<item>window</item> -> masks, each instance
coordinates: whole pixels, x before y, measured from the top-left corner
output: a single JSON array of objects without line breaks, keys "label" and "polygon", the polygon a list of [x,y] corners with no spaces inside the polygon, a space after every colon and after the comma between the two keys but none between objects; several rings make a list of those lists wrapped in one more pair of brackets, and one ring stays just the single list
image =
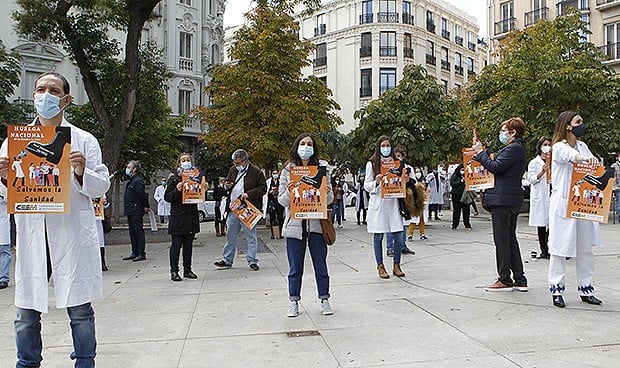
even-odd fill
[{"label": "window", "polygon": [[371,97],[372,95],[372,69],[368,68],[370,69],[363,69],[361,70],[360,91],[360,97]]},{"label": "window", "polygon": [[191,109],[191,106],[192,92],[188,90],[179,90],[178,110],[179,114],[189,114]]},{"label": "window", "polygon": [[443,79],[441,81],[442,88],[445,94],[446,93],[448,92],[448,81]]},{"label": "window", "polygon": [[322,77],[317,78],[325,85],[327,85],[327,76],[324,76]]},{"label": "window", "polygon": [[396,13],[396,0],[380,0],[379,5],[378,22],[387,23],[398,23],[398,13]]},{"label": "window", "polygon": [[187,58],[191,58],[192,42],[192,34],[184,32],[180,32],[180,51],[179,56],[182,57]]},{"label": "window", "polygon": [[414,17],[411,11],[411,2],[407,1],[403,1],[402,16],[404,25],[405,24],[414,24]]},{"label": "window", "polygon": [[436,65],[435,48],[434,42],[427,40],[426,53],[426,63],[433,65]]},{"label": "window", "polygon": [[620,59],[620,23],[615,23],[613,24],[609,24],[605,26],[605,44],[601,51],[605,54],[611,59]]},{"label": "window", "polygon": [[463,27],[459,25],[455,25],[454,30],[455,28],[455,42],[460,45],[463,46],[462,28]]},{"label": "window", "polygon": [[372,36],[371,32],[366,32],[361,34],[361,42],[360,53],[360,57],[368,57],[372,56]]},{"label": "window", "polygon": [[409,33],[405,33],[403,36],[403,53],[405,58],[412,58],[414,57],[412,43],[412,35]]},{"label": "window", "polygon": [[381,94],[385,92],[390,89],[396,88],[396,69],[392,68],[381,68],[380,71],[380,92]]},{"label": "window", "polygon": [[396,56],[396,32],[380,32],[380,56]]},{"label": "window", "polygon": [[314,36],[322,35],[326,33],[326,27],[325,14],[321,14],[316,16],[316,25],[314,31]]},{"label": "window", "polygon": [[468,32],[468,48],[473,51],[477,50],[476,49],[476,36],[473,32],[469,31]]},{"label": "window", "polygon": [[213,44],[211,47],[211,62],[213,65],[217,65],[221,63],[220,58],[219,47],[217,44]]},{"label": "window", "polygon": [[530,12],[525,13],[525,25],[526,27],[534,24],[542,19],[547,19],[548,15],[548,9],[546,6],[546,0],[531,0],[532,8]]},{"label": "window", "polygon": [[446,39],[450,39],[450,33],[448,29],[448,20],[445,18],[441,18],[441,36]]},{"label": "window", "polygon": [[467,59],[467,73],[470,75],[475,73],[474,68],[474,62],[473,58],[469,57]]},{"label": "window", "polygon": [[316,57],[314,65],[315,67],[324,66],[327,64],[327,44],[325,43],[321,43],[316,45]]},{"label": "window", "polygon": [[427,11],[426,14],[426,26],[428,31],[434,33],[435,31],[435,25],[433,17],[433,13],[431,11]]},{"label": "window", "polygon": [[501,20],[495,23],[495,35],[506,33],[512,31],[515,27],[514,8],[514,4],[513,0],[508,2],[500,3],[500,8]]},{"label": "window", "polygon": [[362,11],[360,17],[360,24],[371,23],[373,22],[373,17],[372,0],[364,0],[366,1],[362,1]]},{"label": "window", "polygon": [[448,49],[445,47],[441,47],[441,68],[444,70],[450,70],[449,53]]},{"label": "window", "polygon": [[179,0],[179,2],[180,4],[191,5],[191,0]]},{"label": "window", "polygon": [[455,53],[455,73],[459,75],[463,75],[462,59],[462,55],[459,53]]},{"label": "window", "polygon": [[514,3],[513,1],[510,1],[500,4],[501,20],[509,19],[514,17]]}]

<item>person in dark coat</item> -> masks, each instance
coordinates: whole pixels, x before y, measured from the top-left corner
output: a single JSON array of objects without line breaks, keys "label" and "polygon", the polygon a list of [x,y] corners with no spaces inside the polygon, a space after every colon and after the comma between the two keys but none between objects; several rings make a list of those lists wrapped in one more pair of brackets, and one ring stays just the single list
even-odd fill
[{"label": "person in dark coat", "polygon": [[472,229],[470,221],[470,204],[461,202],[461,199],[465,189],[464,175],[463,164],[459,164],[456,168],[450,179],[451,188],[450,192],[452,200],[453,211],[452,220],[452,230],[457,230],[462,212],[463,216],[463,221],[465,228],[470,230]]},{"label": "person in dark coat", "polygon": [[199,214],[196,204],[184,204],[182,200],[182,188],[183,184],[181,174],[183,170],[193,170],[192,157],[189,153],[182,153],[179,157],[177,161],[178,166],[177,173],[170,176],[167,181],[164,199],[171,204],[168,232],[171,236],[172,240],[169,253],[171,278],[172,281],[183,281],[179,274],[179,258],[182,247],[183,250],[183,278],[196,279],[197,275],[192,272],[192,256],[194,235],[200,232]]},{"label": "person in dark coat", "polygon": [[130,256],[122,258],[126,260],[141,261],[146,259],[145,246],[145,237],[143,225],[143,217],[150,209],[144,181],[137,173],[139,169],[139,162],[132,160],[127,164],[125,172],[129,179],[126,185],[124,196],[124,212],[128,219],[129,232],[132,249]]},{"label": "person in dark coat", "polygon": [[524,274],[523,264],[518,241],[516,235],[517,219],[524,196],[521,182],[527,165],[526,154],[522,137],[525,130],[525,122],[520,118],[511,118],[501,124],[499,139],[504,146],[492,158],[483,148],[482,143],[474,139],[473,149],[476,153],[474,160],[480,162],[484,168],[495,175],[495,187],[486,190],[483,200],[483,207],[490,209],[492,220],[493,236],[496,249],[496,258],[498,277],[497,281],[485,288],[486,291],[509,291],[516,290],[524,292],[528,290],[527,280]]}]

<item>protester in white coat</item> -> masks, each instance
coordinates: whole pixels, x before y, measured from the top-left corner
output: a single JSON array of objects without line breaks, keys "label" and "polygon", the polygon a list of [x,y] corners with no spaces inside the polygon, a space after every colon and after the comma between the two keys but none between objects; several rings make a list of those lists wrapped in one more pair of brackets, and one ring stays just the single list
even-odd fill
[{"label": "protester in white coat", "polygon": [[550,193],[550,187],[547,178],[547,173],[549,169],[546,163],[547,158],[551,149],[551,139],[547,137],[541,137],[536,146],[537,156],[529,162],[528,167],[527,179],[530,184],[529,219],[529,226],[537,227],[538,240],[541,252],[539,258],[549,259],[548,244],[549,205]]},{"label": "protester in white coat", "polygon": [[598,223],[592,221],[572,219],[566,216],[570,193],[573,163],[587,163],[595,165],[599,165],[598,159],[594,157],[586,144],[578,139],[585,132],[585,125],[581,116],[575,112],[565,111],[559,115],[554,131],[552,151],[552,192],[550,200],[549,235],[549,251],[551,255],[548,274],[549,286],[554,305],[558,307],[564,307],[565,303],[562,296],[565,289],[565,269],[567,257],[575,258],[578,290],[582,301],[591,304],[599,305],[603,302],[594,296],[594,288],[592,284],[594,273],[594,256],[592,252],[592,246],[602,245],[601,236]]},{"label": "protester in white coat", "polygon": [[435,220],[440,220],[439,216],[444,200],[443,198],[445,190],[445,180],[446,178],[443,172],[437,169],[433,171],[427,175],[426,180],[429,190],[429,209],[428,216],[429,220],[433,220],[433,211]]},{"label": "protester in white coat", "polygon": [[160,223],[163,224],[165,223],[165,218],[170,216],[171,206],[169,202],[165,201],[164,196],[166,190],[166,186],[167,180],[165,177],[161,177],[160,181],[160,185],[156,187],[153,197],[156,201],[158,205],[158,215],[160,218]]},{"label": "protester in white coat", "polygon": [[[71,203],[70,214],[15,214],[17,229],[17,251],[15,277],[15,303],[17,310],[15,325],[18,367],[38,367],[42,359],[41,324],[41,313],[48,312],[48,279],[53,277],[56,304],[58,308],[66,308],[71,321],[74,350],[71,355],[78,367],[93,367],[96,350],[94,315],[91,302],[102,296],[102,273],[96,223],[91,198],[102,197],[109,187],[108,169],[102,163],[100,147],[95,137],[64,120],[62,111],[72,100],[66,78],[58,73],[50,72],[42,75],[36,80],[33,94],[34,104],[38,115],[32,125],[71,127],[71,151],[69,157],[72,170],[71,179]],[[0,174],[3,186],[6,186],[8,163],[6,140],[0,150]]]},{"label": "protester in white coat", "polygon": [[403,222],[399,208],[398,199],[393,198],[383,199],[381,193],[381,183],[383,176],[381,173],[381,161],[387,161],[394,160],[394,155],[390,138],[386,136],[382,136],[378,138],[373,156],[370,159],[366,166],[365,173],[364,189],[369,193],[370,197],[368,206],[367,231],[374,234],[373,243],[375,256],[379,277],[384,278],[390,278],[383,263],[382,241],[384,233],[392,233],[395,241],[394,248],[394,257],[393,274],[398,277],[406,276],[400,266],[401,251],[403,247]]}]

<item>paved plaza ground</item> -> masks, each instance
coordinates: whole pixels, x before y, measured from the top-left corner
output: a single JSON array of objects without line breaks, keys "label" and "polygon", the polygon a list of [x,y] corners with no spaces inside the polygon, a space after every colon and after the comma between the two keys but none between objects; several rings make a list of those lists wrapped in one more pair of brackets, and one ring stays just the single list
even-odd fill
[{"label": "paved plaza ground", "polygon": [[[331,303],[335,313],[330,316],[321,315],[309,255],[307,261],[299,317],[288,319],[287,266],[285,240],[271,240],[268,229],[260,227],[261,251],[259,255],[260,272],[251,272],[243,256],[237,258],[231,270],[217,270],[213,263],[221,254],[225,238],[215,237],[213,223],[203,223],[194,248],[194,270],[200,277],[196,280],[170,281],[168,262],[169,243],[147,243],[147,262],[121,261],[131,250],[128,244],[107,246],[107,257],[110,270],[104,274],[105,297],[94,304],[98,342],[97,366],[109,368],[234,367],[524,367],[620,367],[620,224],[601,225],[605,247],[595,250],[596,262],[595,286],[597,296],[605,302],[601,307],[582,303],[576,291],[574,260],[568,263],[566,309],[553,308],[547,285],[547,259],[530,259],[530,250],[538,250],[535,228],[527,227],[527,214],[520,216],[518,234],[530,288],[529,292],[487,293],[482,288],[496,278],[494,250],[489,216],[482,214],[472,219],[473,231],[450,229],[450,211],[444,211],[442,221],[431,222],[427,229],[428,241],[415,240],[407,244],[416,251],[416,256],[403,255],[402,264],[406,277],[383,280],[377,276],[372,247],[372,236],[354,222],[354,210],[349,207],[343,229],[337,229],[337,243],[329,248],[328,262],[331,279]],[[52,296],[50,313],[43,316],[44,368],[70,367],[71,335],[65,310],[54,309]],[[15,366],[13,284],[0,292],[0,368]],[[391,271],[392,259],[386,257],[386,266]]]}]

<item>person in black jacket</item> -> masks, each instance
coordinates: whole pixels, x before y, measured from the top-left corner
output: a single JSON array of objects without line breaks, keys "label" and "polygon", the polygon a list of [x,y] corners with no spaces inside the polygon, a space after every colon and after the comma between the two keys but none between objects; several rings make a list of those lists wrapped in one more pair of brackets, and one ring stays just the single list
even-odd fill
[{"label": "person in black jacket", "polygon": [[213,193],[213,198],[215,201],[214,209],[215,213],[215,218],[214,220],[216,232],[216,237],[225,236],[226,234],[226,213],[222,214],[221,207],[222,201],[226,202],[228,198],[228,192],[224,185],[225,183],[225,178],[219,176],[218,181],[218,185],[214,188]]},{"label": "person in black jacket", "polygon": [[511,118],[501,124],[499,139],[505,146],[492,157],[483,149],[482,143],[475,139],[472,148],[476,153],[474,160],[480,162],[482,166],[495,175],[495,187],[486,190],[483,200],[483,207],[491,209],[493,236],[496,249],[496,258],[498,277],[497,281],[485,288],[486,291],[509,291],[516,290],[524,292],[528,291],[527,280],[524,274],[523,264],[518,241],[516,235],[517,219],[524,196],[521,181],[527,165],[526,154],[522,137],[525,130],[525,122],[520,118]]},{"label": "person in black jacket", "polygon": [[459,164],[456,168],[450,179],[451,188],[450,192],[452,200],[453,211],[452,218],[452,230],[457,230],[462,212],[463,216],[463,222],[466,229],[470,230],[472,229],[470,221],[470,204],[461,202],[461,199],[466,188],[465,188],[463,164]]},{"label": "person in black jacket", "polygon": [[196,279],[197,275],[192,272],[192,256],[194,235],[200,231],[200,226],[198,210],[196,204],[184,204],[182,200],[182,188],[183,184],[181,174],[183,170],[190,170],[193,168],[191,154],[182,152],[177,161],[178,166],[177,173],[170,176],[167,181],[164,199],[171,204],[168,232],[171,236],[172,240],[169,253],[171,278],[172,281],[183,281],[179,274],[179,259],[181,248],[183,249],[183,258],[184,278],[192,279]]},{"label": "person in black jacket", "polygon": [[141,261],[146,259],[145,246],[145,237],[143,225],[143,217],[150,209],[144,181],[137,173],[139,169],[139,162],[132,160],[127,164],[125,172],[130,178],[126,185],[124,196],[124,212],[128,219],[129,231],[132,249],[131,255],[123,258],[125,260]]}]

